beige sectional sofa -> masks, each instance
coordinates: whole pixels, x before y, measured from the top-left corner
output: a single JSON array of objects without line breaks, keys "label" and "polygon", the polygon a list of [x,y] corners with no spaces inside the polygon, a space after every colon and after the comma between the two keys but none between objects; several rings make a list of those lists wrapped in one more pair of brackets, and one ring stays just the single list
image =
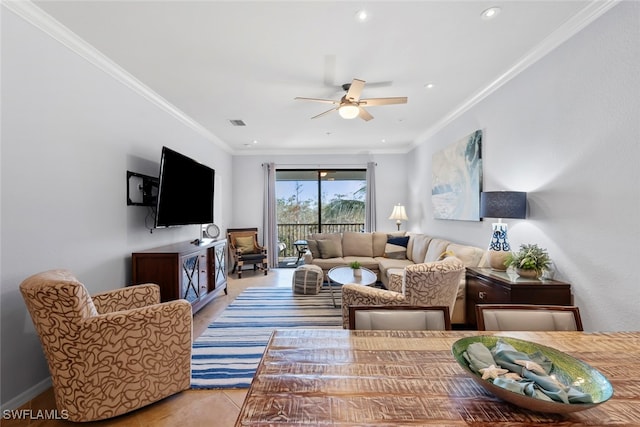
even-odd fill
[{"label": "beige sectional sofa", "polygon": [[[305,264],[312,264],[321,267],[325,274],[333,267],[349,265],[352,261],[358,261],[362,266],[375,272],[383,285],[387,287],[392,274],[402,274],[406,266],[414,264],[436,261],[446,256],[454,256],[460,259],[466,267],[487,266],[487,251],[477,247],[459,244],[424,234],[409,232],[386,233],[382,232],[365,233],[351,232],[342,233],[313,233],[308,236],[309,249],[305,255]],[[466,323],[465,314],[465,280],[462,278],[452,317],[452,323],[461,324]],[[409,236],[405,256],[400,256],[396,253],[391,252],[391,246],[387,244],[389,238]]]}]

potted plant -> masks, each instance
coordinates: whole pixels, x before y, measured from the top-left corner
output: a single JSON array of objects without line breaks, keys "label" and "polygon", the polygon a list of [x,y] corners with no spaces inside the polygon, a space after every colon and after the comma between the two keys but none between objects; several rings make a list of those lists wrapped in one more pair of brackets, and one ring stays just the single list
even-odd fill
[{"label": "potted plant", "polygon": [[353,270],[354,277],[361,277],[362,274],[361,265],[358,261],[354,261],[350,263],[350,266]]},{"label": "potted plant", "polygon": [[513,252],[508,255],[505,262],[505,267],[513,267],[521,277],[533,278],[537,278],[541,276],[544,269],[548,268],[551,262],[551,260],[545,248],[541,248],[536,244],[522,244],[517,252]]}]

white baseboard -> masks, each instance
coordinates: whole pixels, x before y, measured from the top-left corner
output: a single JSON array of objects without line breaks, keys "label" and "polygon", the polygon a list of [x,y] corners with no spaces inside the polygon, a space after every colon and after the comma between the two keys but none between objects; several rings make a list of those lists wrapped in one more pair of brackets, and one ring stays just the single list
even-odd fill
[{"label": "white baseboard", "polygon": [[28,402],[51,387],[52,387],[51,377],[47,377],[47,378],[33,386],[21,393],[17,396],[10,400],[1,404],[1,411],[7,410],[11,410],[16,409]]}]

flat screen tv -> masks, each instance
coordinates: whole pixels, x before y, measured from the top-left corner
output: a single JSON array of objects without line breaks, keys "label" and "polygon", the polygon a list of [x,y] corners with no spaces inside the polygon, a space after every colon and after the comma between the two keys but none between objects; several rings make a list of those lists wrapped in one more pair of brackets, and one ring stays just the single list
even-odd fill
[{"label": "flat screen tv", "polygon": [[204,224],[213,223],[214,187],[215,170],[169,148],[163,146],[160,166],[159,183],[155,224],[156,228],[195,224]]}]

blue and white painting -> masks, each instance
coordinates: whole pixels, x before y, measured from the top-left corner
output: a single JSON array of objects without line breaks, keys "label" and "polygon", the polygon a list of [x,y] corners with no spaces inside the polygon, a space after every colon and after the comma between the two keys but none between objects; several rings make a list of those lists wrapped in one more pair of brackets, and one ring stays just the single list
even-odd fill
[{"label": "blue and white painting", "polygon": [[432,164],[433,181],[432,186],[432,199],[434,218],[440,219],[480,221],[479,202],[482,179],[482,158],[481,154],[482,136],[482,130],[478,130],[433,155]]}]

